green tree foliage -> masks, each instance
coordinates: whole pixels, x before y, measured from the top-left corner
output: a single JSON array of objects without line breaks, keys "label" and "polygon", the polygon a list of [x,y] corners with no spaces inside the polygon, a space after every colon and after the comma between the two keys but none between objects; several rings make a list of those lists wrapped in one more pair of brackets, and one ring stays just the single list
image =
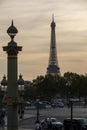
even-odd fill
[{"label": "green tree foliage", "polygon": [[33,80],[32,84],[29,86],[25,87],[25,97],[32,98],[37,98],[39,96],[41,99],[48,100],[56,96],[65,97],[67,97],[69,93],[71,97],[72,96],[75,97],[79,97],[83,96],[81,97],[87,96],[87,74],[83,75],[80,75],[75,73],[69,72],[65,72],[63,76],[53,76],[49,75],[43,76],[37,76],[37,78]]}]

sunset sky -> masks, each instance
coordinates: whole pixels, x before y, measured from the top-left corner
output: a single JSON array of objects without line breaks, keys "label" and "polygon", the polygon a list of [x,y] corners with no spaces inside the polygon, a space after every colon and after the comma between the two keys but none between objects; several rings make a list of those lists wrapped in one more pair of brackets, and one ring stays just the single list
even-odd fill
[{"label": "sunset sky", "polygon": [[52,18],[52,14],[54,14],[54,18],[56,25],[56,40],[57,50],[58,62],[62,76],[66,71],[74,72],[80,74],[86,74],[87,72],[87,0],[13,0],[0,0],[0,79],[2,80],[3,75],[6,74],[7,76],[7,56],[6,52],[3,52],[2,46],[6,46],[10,40],[9,36],[6,32],[7,28],[11,25],[12,18],[13,19],[15,27],[17,27],[17,28],[19,32],[15,38],[15,40],[18,44],[19,45],[23,46],[23,48],[22,52],[19,52],[18,59],[18,76],[20,73],[22,74],[24,79],[27,80],[31,80],[35,78],[39,75],[45,75],[46,73],[46,69],[48,66],[49,55],[50,45],[50,36],[51,30],[50,25]]}]

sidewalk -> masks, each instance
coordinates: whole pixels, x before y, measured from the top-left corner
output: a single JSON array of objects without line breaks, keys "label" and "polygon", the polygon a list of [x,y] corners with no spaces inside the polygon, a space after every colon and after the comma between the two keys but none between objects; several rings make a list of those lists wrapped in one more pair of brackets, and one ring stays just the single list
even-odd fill
[{"label": "sidewalk", "polygon": [[[20,121],[21,120],[25,120],[29,118],[35,117],[37,115],[31,114],[27,114],[25,113],[23,118],[21,119],[17,119]],[[25,128],[18,128],[18,130],[33,130],[35,129]],[[5,119],[5,130],[7,130],[7,116]]]},{"label": "sidewalk", "polygon": [[[35,129],[31,129],[27,128],[29,129],[23,128],[18,128],[18,130],[33,130]],[[7,128],[6,126],[4,130],[7,130]]]},{"label": "sidewalk", "polygon": [[[29,114],[31,113],[27,114],[25,113],[23,118],[21,119],[18,118],[18,120],[24,120],[29,118],[36,117],[36,115],[34,114]],[[7,127],[7,117],[5,117],[5,124]]]},{"label": "sidewalk", "polygon": [[[18,130],[33,130],[35,129],[30,129],[22,128],[18,128]],[[4,130],[7,130],[7,128],[6,126]]]}]

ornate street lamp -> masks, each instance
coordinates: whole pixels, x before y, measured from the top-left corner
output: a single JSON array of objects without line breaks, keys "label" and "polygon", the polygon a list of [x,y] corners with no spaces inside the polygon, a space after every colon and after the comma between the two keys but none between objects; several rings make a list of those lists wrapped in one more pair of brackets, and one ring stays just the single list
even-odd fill
[{"label": "ornate street lamp", "polygon": [[1,83],[1,91],[2,91],[4,96],[3,97],[3,98],[2,102],[5,103],[6,103],[6,98],[7,94],[6,96],[7,88],[7,80],[5,75],[4,75],[2,80]]},{"label": "ornate street lamp", "polygon": [[4,75],[2,80],[1,83],[1,90],[4,92],[6,92],[7,88],[7,83],[6,76]]},{"label": "ornate street lamp", "polygon": [[24,112],[23,102],[24,102],[23,96],[24,90],[24,81],[21,74],[19,75],[18,84],[18,89],[20,101],[18,112],[19,114],[19,118],[23,118]]}]

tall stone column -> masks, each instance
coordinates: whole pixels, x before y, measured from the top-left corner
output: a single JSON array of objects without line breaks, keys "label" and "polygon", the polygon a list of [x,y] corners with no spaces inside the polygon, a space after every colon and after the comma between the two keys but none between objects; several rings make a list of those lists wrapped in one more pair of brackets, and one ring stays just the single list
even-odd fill
[{"label": "tall stone column", "polygon": [[3,51],[6,51],[7,55],[7,75],[8,79],[7,88],[7,95],[6,99],[7,109],[7,130],[18,130],[18,112],[17,107],[19,103],[18,92],[18,85],[17,81],[18,73],[18,65],[17,67],[18,63],[17,58],[19,50],[20,51],[22,51],[22,46],[17,46],[17,44],[14,40],[15,35],[19,32],[18,31],[14,25],[13,24],[13,20],[11,25],[7,30],[7,32],[11,39],[11,40],[8,44],[8,45],[3,47]]}]

